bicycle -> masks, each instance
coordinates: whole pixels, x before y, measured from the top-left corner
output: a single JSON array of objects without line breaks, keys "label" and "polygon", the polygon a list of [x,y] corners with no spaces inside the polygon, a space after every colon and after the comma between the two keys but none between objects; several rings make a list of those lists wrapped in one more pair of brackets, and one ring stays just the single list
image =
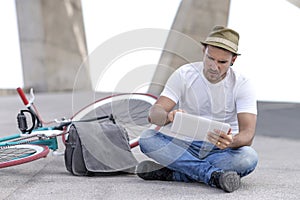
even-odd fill
[{"label": "bicycle", "polygon": [[[130,139],[129,143],[131,148],[138,146],[139,135],[143,130],[152,126],[148,121],[148,111],[155,102],[157,97],[144,93],[125,93],[110,95],[95,101],[84,107],[68,119],[56,120],[49,122],[44,122],[34,103],[34,94],[32,88],[30,92],[32,98],[28,100],[24,92],[21,88],[17,88],[17,91],[27,110],[21,110],[17,117],[18,121],[18,126],[21,132],[0,138],[0,168],[8,167],[30,162],[47,156],[51,150],[55,153],[59,147],[57,138],[61,137],[64,145],[68,133],[68,129],[73,122],[96,121],[108,119],[122,126],[127,130]],[[49,125],[53,123],[56,125]],[[29,123],[31,126],[27,127]],[[28,117],[30,121],[28,123]]]}]

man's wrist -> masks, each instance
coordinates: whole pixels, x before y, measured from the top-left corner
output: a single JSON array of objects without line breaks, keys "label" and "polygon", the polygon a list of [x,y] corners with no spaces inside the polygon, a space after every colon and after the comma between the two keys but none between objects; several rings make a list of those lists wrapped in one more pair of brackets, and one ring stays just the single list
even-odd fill
[{"label": "man's wrist", "polygon": [[159,126],[161,126],[165,125],[168,121],[168,114],[161,105],[157,104],[154,104],[149,111],[149,113],[148,118],[150,123],[155,124]]}]

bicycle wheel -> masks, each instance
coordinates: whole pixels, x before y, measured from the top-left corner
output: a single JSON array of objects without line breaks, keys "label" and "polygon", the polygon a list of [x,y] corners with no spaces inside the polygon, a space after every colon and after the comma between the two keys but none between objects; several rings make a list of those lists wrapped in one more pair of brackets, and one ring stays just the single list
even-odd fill
[{"label": "bicycle wheel", "polygon": [[148,113],[150,108],[156,101],[156,97],[148,94],[136,93],[129,94],[119,94],[111,96],[106,97],[96,101],[82,109],[72,117],[72,121],[78,121],[82,120],[96,118],[94,117],[108,116],[112,114],[117,124],[123,126],[127,131],[129,136],[130,142],[131,147],[138,145],[138,138],[142,131],[153,126],[148,121]]},{"label": "bicycle wheel", "polygon": [[46,146],[42,146],[29,144],[26,144],[22,145],[18,145],[5,147],[1,147],[0,150],[0,168],[4,168],[6,167],[13,166],[29,162],[36,160],[40,158],[46,157],[49,152],[49,148]]}]

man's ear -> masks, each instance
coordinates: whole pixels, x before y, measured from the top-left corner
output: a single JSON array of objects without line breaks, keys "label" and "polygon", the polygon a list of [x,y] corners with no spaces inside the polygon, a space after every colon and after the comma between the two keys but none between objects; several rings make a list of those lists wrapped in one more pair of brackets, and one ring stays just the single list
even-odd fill
[{"label": "man's ear", "polygon": [[237,55],[234,55],[233,57],[230,65],[232,66],[234,63],[237,57]]}]

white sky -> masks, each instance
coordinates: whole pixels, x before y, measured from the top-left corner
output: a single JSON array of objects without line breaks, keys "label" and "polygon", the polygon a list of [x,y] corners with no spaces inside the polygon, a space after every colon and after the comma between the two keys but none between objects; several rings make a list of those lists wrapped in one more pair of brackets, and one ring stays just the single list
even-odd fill
[{"label": "white sky", "polygon": [[[89,54],[95,54],[90,56],[90,64],[93,86],[97,91],[133,92],[147,92],[149,84],[147,85],[144,83],[150,83],[157,63],[158,63],[162,51],[155,49],[145,49],[144,46],[139,46],[139,41],[145,39],[137,35],[136,38],[128,37],[133,41],[128,41],[137,44],[132,46],[134,47],[124,52],[119,52],[119,54],[112,52],[115,49],[126,49],[125,45],[131,46],[124,41],[120,41],[116,46],[112,45],[105,48],[111,49],[110,54],[116,54],[108,65],[104,67],[105,59],[101,57],[105,54],[109,54],[107,51],[101,52],[104,43],[107,42],[113,43],[124,36],[121,34],[131,31],[148,28],[163,29],[169,29],[171,26],[179,6],[181,0],[149,0],[145,1],[137,0],[129,0],[125,1],[119,0],[111,0],[109,1],[82,1],[83,12],[83,16],[85,23],[85,29]],[[121,86],[120,80],[124,79],[131,74],[136,72],[140,67],[147,65],[148,76],[144,77],[143,83],[144,87],[142,87],[140,82],[135,84],[132,78],[126,85]],[[168,34],[164,34],[164,39],[157,45],[162,49]],[[145,34],[144,37],[148,36],[150,41],[151,35]],[[100,65],[106,69],[104,69],[99,66]]]},{"label": "white sky", "polygon": [[229,18],[229,26],[237,30],[241,36],[239,49],[242,55],[235,63],[235,67],[252,78],[256,85],[257,93],[259,100],[289,101],[300,102],[299,81],[300,65],[298,61],[300,41],[300,9],[292,4],[285,0],[253,0],[249,1],[231,0],[231,10]]},{"label": "white sky", "polygon": [[[245,1],[235,0],[231,0],[231,8],[229,22],[229,27],[236,29],[241,34],[240,45],[240,52],[243,54],[237,60],[234,67],[254,79],[256,86],[259,100],[274,101],[300,102],[300,94],[298,91],[298,75],[300,71],[300,67],[297,59],[299,54],[297,49],[300,45],[300,26],[298,26],[300,19],[300,10],[296,7],[285,0],[252,0]],[[120,0],[100,1],[82,1],[88,47],[90,53],[94,51],[99,45],[117,35],[129,31],[141,28],[156,28],[169,29],[172,23],[179,4],[180,0],[153,0],[149,1],[133,0],[124,1]],[[22,71],[21,66],[18,34],[14,1],[2,1],[0,9],[0,23],[6,28],[1,30],[0,40],[1,44],[0,49],[2,65],[0,68],[0,88],[15,88],[23,85]],[[141,51],[123,56],[111,64],[112,68],[119,69],[117,66],[127,66],[155,65],[158,61],[160,54],[158,50],[141,50]],[[126,72],[122,71],[117,76],[115,72],[107,72],[102,81],[109,81],[113,79],[109,74],[114,74],[114,78],[121,78]],[[108,86],[112,84],[100,84]],[[105,90],[109,90],[109,88],[101,88]]]},{"label": "white sky", "polygon": [[2,27],[0,34],[0,53],[1,57],[0,78],[0,88],[15,88],[23,85],[23,80],[21,64],[20,52],[18,31],[17,24],[16,14],[15,1],[2,1],[0,8],[0,23]]}]

